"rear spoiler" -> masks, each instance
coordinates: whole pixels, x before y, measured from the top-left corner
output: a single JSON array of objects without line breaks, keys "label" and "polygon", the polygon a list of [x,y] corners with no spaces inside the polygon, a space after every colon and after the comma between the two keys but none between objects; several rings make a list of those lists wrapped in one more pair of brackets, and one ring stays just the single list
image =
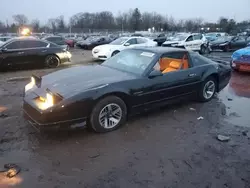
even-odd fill
[{"label": "rear spoiler", "polygon": [[42,77],[36,76],[37,75],[32,75],[33,79],[34,78],[36,86],[39,88],[41,87]]}]

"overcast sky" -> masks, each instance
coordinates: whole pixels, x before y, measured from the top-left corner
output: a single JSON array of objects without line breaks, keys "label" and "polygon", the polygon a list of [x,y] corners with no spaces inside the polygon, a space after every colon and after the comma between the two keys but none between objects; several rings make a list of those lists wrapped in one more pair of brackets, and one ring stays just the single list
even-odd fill
[{"label": "overcast sky", "polygon": [[28,16],[29,20],[38,19],[45,23],[50,18],[56,17],[63,14],[67,21],[73,14],[86,11],[90,12],[103,11],[110,11],[116,14],[120,11],[125,11],[129,9],[138,7],[142,11],[155,11],[165,15],[172,15],[175,19],[180,19],[201,17],[208,21],[217,21],[220,16],[223,16],[236,19],[238,22],[246,19],[250,19],[250,0],[211,0],[207,1],[197,0],[89,0],[91,1],[85,0],[0,0],[0,20],[4,21],[8,20],[10,23],[12,20],[12,15],[17,14],[24,14]]}]

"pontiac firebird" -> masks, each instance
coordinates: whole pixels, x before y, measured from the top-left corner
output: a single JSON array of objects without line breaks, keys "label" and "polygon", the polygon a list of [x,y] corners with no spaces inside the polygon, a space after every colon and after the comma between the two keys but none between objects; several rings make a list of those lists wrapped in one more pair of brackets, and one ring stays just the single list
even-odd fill
[{"label": "pontiac firebird", "polygon": [[167,104],[171,101],[182,98],[190,97],[194,97],[200,101],[205,102],[211,100],[215,93],[223,89],[228,83],[231,76],[231,70],[230,66],[210,60],[194,52],[178,48],[152,47],[150,48],[140,48],[128,49],[121,52],[107,60],[102,65],[94,65],[74,67],[55,72],[42,77],[34,76],[31,77],[31,82],[25,86],[25,93],[23,105],[24,115],[33,126],[40,130],[64,128],[74,128],[78,125],[85,125],[97,132],[106,132],[114,130],[124,124],[129,114],[137,113],[146,109]]}]

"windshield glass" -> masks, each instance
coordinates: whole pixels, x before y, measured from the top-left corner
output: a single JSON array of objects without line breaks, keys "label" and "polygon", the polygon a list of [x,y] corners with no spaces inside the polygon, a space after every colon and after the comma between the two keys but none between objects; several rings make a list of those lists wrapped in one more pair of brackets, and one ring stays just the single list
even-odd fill
[{"label": "windshield glass", "polygon": [[126,37],[122,37],[120,38],[119,38],[111,42],[110,44],[115,45],[121,45],[130,38]]},{"label": "windshield glass", "polygon": [[214,37],[218,36],[217,35],[217,33],[208,33],[206,34],[205,35],[205,36]]},{"label": "windshield glass", "polygon": [[2,47],[5,43],[5,42],[0,41],[0,47]]},{"label": "windshield glass", "polygon": [[123,71],[139,75],[142,75],[149,65],[153,60],[154,59],[156,54],[155,53],[140,51],[142,50],[135,50],[129,49],[131,50],[125,50],[112,57],[104,62],[102,65]]},{"label": "windshield glass", "polygon": [[98,38],[94,36],[91,36],[87,38],[86,41],[90,42],[95,41],[98,39]]}]

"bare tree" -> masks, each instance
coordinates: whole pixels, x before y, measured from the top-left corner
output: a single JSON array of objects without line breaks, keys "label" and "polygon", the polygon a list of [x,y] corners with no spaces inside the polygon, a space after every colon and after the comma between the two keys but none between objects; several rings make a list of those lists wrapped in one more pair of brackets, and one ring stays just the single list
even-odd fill
[{"label": "bare tree", "polygon": [[53,31],[51,32],[56,32],[57,28],[57,24],[56,26],[57,22],[57,20],[52,18],[48,20],[48,27]]},{"label": "bare tree", "polygon": [[17,25],[22,26],[28,23],[28,19],[25,15],[21,14],[16,14],[18,15],[13,15],[13,18],[14,20]]},{"label": "bare tree", "polygon": [[36,19],[32,21],[31,24],[31,25],[33,29],[33,31],[39,32],[40,26],[40,21],[37,19]]}]

